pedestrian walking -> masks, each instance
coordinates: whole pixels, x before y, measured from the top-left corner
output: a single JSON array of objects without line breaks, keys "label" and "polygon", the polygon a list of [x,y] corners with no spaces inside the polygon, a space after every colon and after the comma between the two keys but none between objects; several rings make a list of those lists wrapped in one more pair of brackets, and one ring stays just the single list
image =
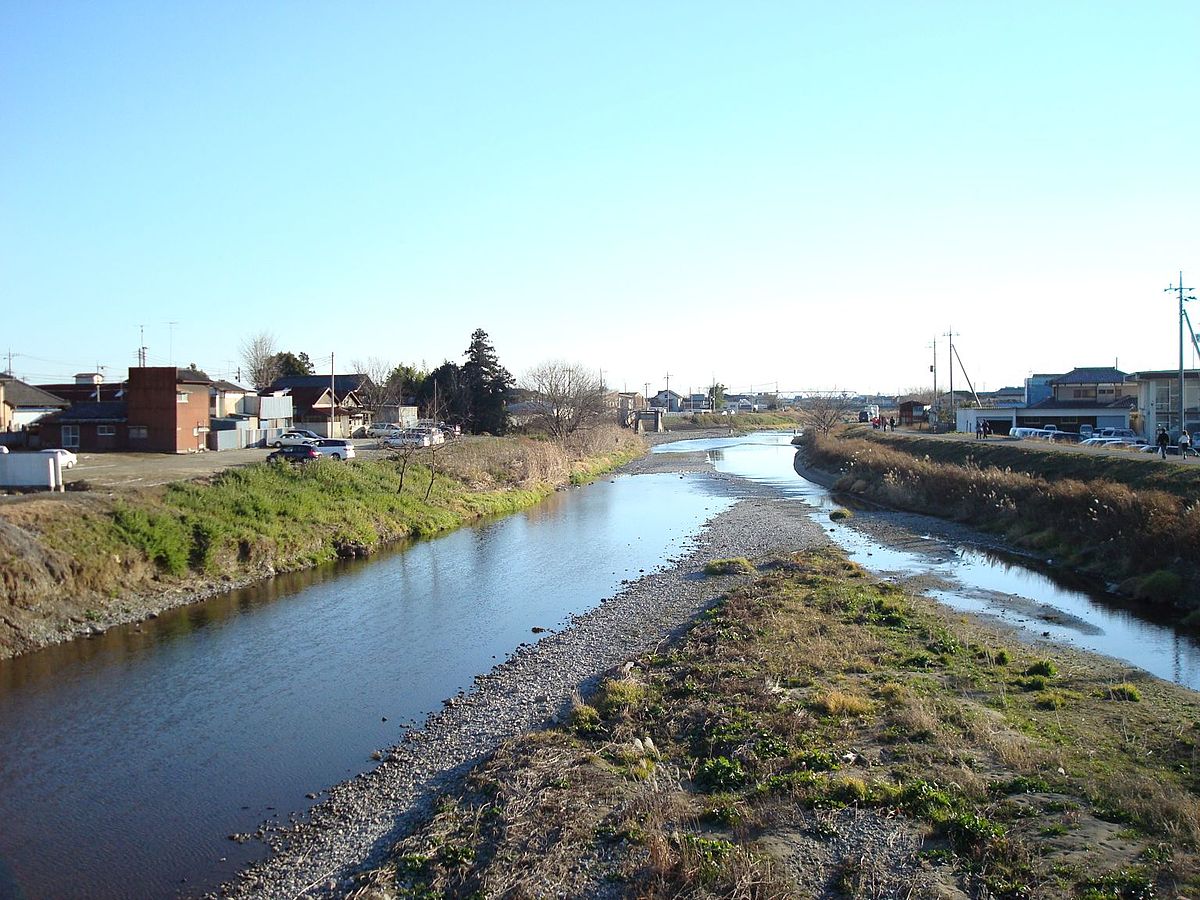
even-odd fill
[{"label": "pedestrian walking", "polygon": [[894,416],[893,417],[889,417],[889,421],[891,430],[893,432],[895,431],[896,423]]},{"label": "pedestrian walking", "polygon": [[1191,434],[1185,429],[1181,431],[1179,439],[1180,454],[1183,459],[1187,458],[1189,451],[1193,452]]},{"label": "pedestrian walking", "polygon": [[982,428],[983,428],[983,437],[985,441],[991,436],[992,430],[990,424],[987,420],[984,420]]},{"label": "pedestrian walking", "polygon": [[1167,448],[1170,442],[1169,436],[1165,428],[1160,428],[1156,441],[1159,451],[1161,459],[1165,460],[1167,455]]}]

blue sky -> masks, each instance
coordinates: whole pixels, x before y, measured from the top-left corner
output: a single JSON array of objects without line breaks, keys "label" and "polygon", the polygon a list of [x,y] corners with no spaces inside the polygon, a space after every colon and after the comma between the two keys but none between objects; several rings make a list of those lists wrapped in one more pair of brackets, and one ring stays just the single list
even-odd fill
[{"label": "blue sky", "polygon": [[15,374],[46,382],[103,364],[117,378],[134,362],[143,325],[151,364],[197,363],[213,374],[234,375],[244,338],[268,330],[282,349],[346,361],[376,357],[396,363],[459,359],[473,329],[484,328],[514,375],[552,357],[600,368],[615,387],[700,387],[714,377],[733,388],[900,390],[929,383],[930,343],[937,336],[943,385],[949,329],[977,388],[1019,383],[1026,374],[1117,362],[1126,370],[1177,365],[1177,312],[1165,288],[1183,268],[1187,284],[1200,284],[1198,137],[1200,3],[1173,3],[314,3],[9,2],[0,7],[0,355],[12,350]]}]

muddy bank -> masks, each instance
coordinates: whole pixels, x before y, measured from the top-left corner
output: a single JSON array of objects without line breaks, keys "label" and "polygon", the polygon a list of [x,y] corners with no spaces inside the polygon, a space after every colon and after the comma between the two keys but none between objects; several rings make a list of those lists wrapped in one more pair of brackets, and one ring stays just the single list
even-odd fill
[{"label": "muddy bank", "polygon": [[602,674],[635,655],[650,652],[670,639],[732,583],[732,578],[707,579],[701,574],[704,564],[714,558],[737,556],[758,557],[827,543],[822,531],[809,519],[806,508],[753,497],[712,518],[687,554],[668,570],[642,578],[556,634],[548,634],[478,680],[472,690],[447,701],[446,708],[385,753],[379,768],[335,787],[305,822],[266,833],[274,855],[222,891],[237,897],[292,897],[306,893],[320,896],[337,895],[346,890],[352,873],[379,862],[394,841],[428,813],[434,796],[507,739],[557,720],[568,711],[572,694],[593,684]]}]

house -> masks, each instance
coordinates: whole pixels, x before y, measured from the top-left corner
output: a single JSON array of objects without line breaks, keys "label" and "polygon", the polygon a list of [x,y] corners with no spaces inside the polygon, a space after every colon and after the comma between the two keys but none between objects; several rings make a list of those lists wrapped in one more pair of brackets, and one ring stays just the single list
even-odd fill
[{"label": "house", "polygon": [[679,394],[673,391],[667,390],[660,390],[649,402],[650,406],[661,408],[669,412],[678,412],[682,411],[684,398]]},{"label": "house", "polygon": [[[1180,372],[1176,369],[1133,372],[1129,377],[1129,383],[1135,387],[1137,392],[1137,409],[1143,425],[1143,433],[1148,437],[1156,435],[1160,427],[1165,427],[1173,438],[1177,437],[1180,427]],[[1200,369],[1184,370],[1183,389],[1184,425],[1193,435],[1200,427]]]},{"label": "house", "polygon": [[956,428],[960,431],[974,431],[977,421],[985,419],[995,434],[1007,434],[1011,428],[1020,426],[1038,428],[1053,425],[1063,432],[1078,433],[1080,426],[1088,425],[1096,429],[1108,427],[1138,429],[1136,386],[1126,380],[1127,374],[1113,367],[1082,367],[1059,376],[1045,376],[1050,395],[1025,407],[958,410]]},{"label": "house", "polygon": [[359,428],[364,428],[369,417],[355,393],[351,391],[335,399],[329,386],[322,387],[295,387],[287,390],[293,405],[293,422],[296,427],[307,429],[326,436],[341,437],[351,437]]},{"label": "house", "polygon": [[212,382],[210,389],[210,418],[219,418],[256,415],[256,412],[251,412],[246,398],[257,397],[255,390],[221,379]]},{"label": "house", "polygon": [[1026,405],[1026,387],[1010,386],[994,391],[977,393],[982,405],[996,408],[1001,407],[1013,407]]},{"label": "house", "polygon": [[[373,418],[371,410],[367,409],[359,393],[377,393],[377,388],[365,373],[336,375],[284,376],[276,379],[264,394],[287,391],[292,398],[294,424],[326,436],[349,437],[368,426]],[[332,416],[332,434],[330,434]]]},{"label": "house", "polygon": [[[100,400],[84,399],[73,403],[66,409],[45,418],[41,425],[43,445],[88,451],[123,450],[176,453],[204,451],[210,426],[210,379],[202,372],[172,367],[139,367],[130,369],[120,400]],[[91,385],[100,396],[105,396],[100,381]]]},{"label": "house", "polygon": [[70,405],[68,400],[41,387],[35,386],[10,376],[0,376],[0,431],[10,432],[20,431],[47,415],[61,411]]}]

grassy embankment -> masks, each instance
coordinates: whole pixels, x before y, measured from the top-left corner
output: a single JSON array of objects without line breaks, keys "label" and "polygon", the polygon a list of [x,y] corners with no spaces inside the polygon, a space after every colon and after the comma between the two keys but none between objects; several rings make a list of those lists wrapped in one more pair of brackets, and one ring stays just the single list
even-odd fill
[{"label": "grassy embankment", "polygon": [[638,661],[576,705],[568,724],[507,743],[468,776],[461,791],[441,799],[431,820],[396,846],[391,862],[363,879],[358,898],[469,896],[585,896],[605,886],[636,897],[954,896],[1120,898],[1171,896],[1198,891],[1200,705],[1190,691],[1066,649],[1050,657],[887,583],[873,583],[836,552],[822,551],[769,562],[755,581],[734,590],[698,622],[676,648]]},{"label": "grassy embankment", "polygon": [[1200,467],[1170,465],[1142,456],[1122,458],[1029,447],[1013,442],[963,442],[850,430],[828,437],[806,434],[805,451],[810,465],[841,474],[835,489],[873,499],[894,507],[956,519],[1004,536],[1009,541],[1074,568],[1099,575],[1137,598],[1180,607],[1194,624],[1200,624],[1200,579],[1195,553],[1200,546]]},{"label": "grassy embankment", "polygon": [[[388,541],[435,534],[474,520],[531,506],[563,483],[581,483],[642,453],[642,440],[615,427],[596,430],[566,445],[527,438],[471,438],[415,454],[408,467],[402,492],[398,462],[361,460],[348,464],[324,460],[306,465],[260,464],[227,470],[210,478],[116,496],[94,493],[61,495],[0,507],[0,579],[6,602],[0,616],[0,656],[23,651],[51,639],[71,623],[99,626],[136,616],[130,596],[206,587],[314,565],[345,555],[361,555]],[[432,463],[437,468],[427,502]]]},{"label": "grassy embankment", "polygon": [[741,413],[730,416],[708,413],[691,414],[679,417],[671,417],[665,420],[668,428],[675,428],[678,423],[703,428],[729,428],[736,432],[745,433],[753,431],[801,427],[801,417],[796,413],[777,411],[775,412],[763,412]]}]

